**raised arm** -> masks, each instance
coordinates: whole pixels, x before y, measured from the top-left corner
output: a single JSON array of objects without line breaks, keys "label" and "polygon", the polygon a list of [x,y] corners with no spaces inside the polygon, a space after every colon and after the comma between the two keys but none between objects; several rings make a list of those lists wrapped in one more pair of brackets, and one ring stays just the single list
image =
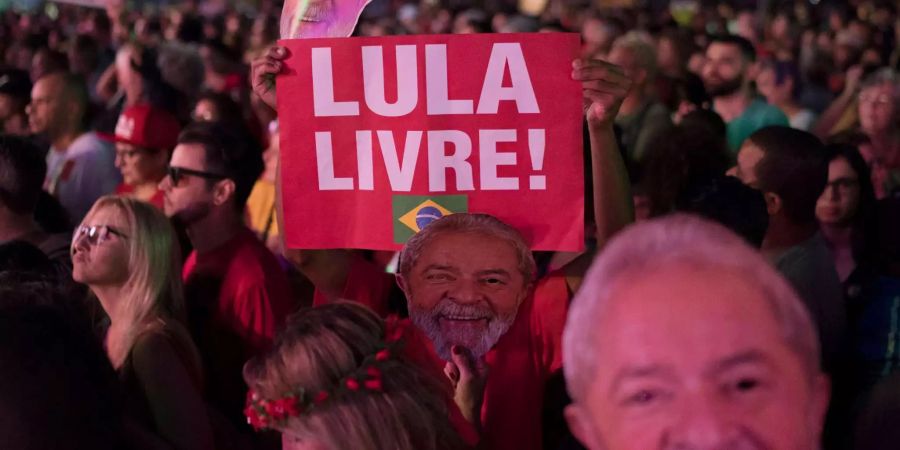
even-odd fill
[{"label": "raised arm", "polygon": [[592,163],[593,197],[597,244],[600,249],[616,233],[634,220],[633,203],[627,171],[615,138],[613,123],[621,105],[631,86],[631,82],[620,67],[597,59],[583,59],[574,61],[572,77],[582,83],[584,102],[584,110],[589,130]]},{"label": "raised arm", "polygon": [[821,115],[815,123],[812,131],[821,139],[826,139],[833,133],[833,129],[842,118],[848,109],[854,106],[858,95],[860,79],[862,75],[862,67],[857,65],[849,68],[846,75],[844,90],[828,107]]},{"label": "raised arm", "polygon": [[[349,275],[352,254],[345,250],[310,250],[290,249],[284,244],[284,256],[305,276],[310,280],[318,291],[330,299],[337,299],[342,294]],[[285,47],[273,46],[267,50],[265,54],[252,62],[251,71],[251,86],[254,92],[264,103],[277,111],[277,106],[275,84],[275,76],[283,70],[282,61],[290,55]],[[277,219],[282,238],[286,235],[281,196],[281,176],[280,162],[276,177],[277,191]]]}]

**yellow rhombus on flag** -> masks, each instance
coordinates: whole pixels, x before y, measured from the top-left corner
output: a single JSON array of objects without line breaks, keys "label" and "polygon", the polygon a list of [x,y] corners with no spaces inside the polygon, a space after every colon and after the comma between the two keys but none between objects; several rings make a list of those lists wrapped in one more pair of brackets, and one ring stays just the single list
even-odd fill
[{"label": "yellow rhombus on flag", "polygon": [[468,212],[468,203],[466,195],[432,195],[428,196],[406,195],[394,195],[392,199],[392,217],[394,232],[394,243],[403,244],[411,237],[433,222],[443,217],[457,213]]},{"label": "yellow rhombus on flag", "polygon": [[434,220],[444,216],[452,214],[452,212],[430,199],[428,199],[418,205],[398,219],[402,223],[408,227],[414,232],[417,233],[421,230],[417,222],[417,217],[422,217],[418,214],[423,208],[432,207],[440,211],[440,215],[433,218]]}]

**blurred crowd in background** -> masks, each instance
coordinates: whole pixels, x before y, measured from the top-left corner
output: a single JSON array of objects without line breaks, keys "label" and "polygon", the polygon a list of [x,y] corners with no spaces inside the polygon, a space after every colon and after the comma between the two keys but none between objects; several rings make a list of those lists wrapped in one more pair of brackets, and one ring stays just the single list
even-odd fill
[{"label": "blurred crowd in background", "polygon": [[[372,295],[343,287],[361,263],[375,271],[368,289],[384,296],[383,313],[408,314],[402,291],[378,275],[397,271],[396,254],[370,251],[307,252],[299,259],[283,249],[276,200],[279,118],[250,66],[265,60],[279,38],[281,2],[128,2],[114,0],[97,7],[53,2],[0,9],[0,304],[0,331],[6,350],[0,351],[0,386],[3,416],[13,409],[19,418],[0,427],[14,444],[43,436],[42,422],[58,424],[46,439],[83,439],[81,448],[107,448],[123,407],[136,419],[122,424],[133,448],[159,448],[159,440],[177,448],[277,448],[278,436],[253,437],[243,413],[246,384],[271,375],[278,354],[242,370],[245,361],[263,354],[290,312],[331,299]],[[897,419],[900,357],[900,17],[896,1],[521,0],[373,0],[364,10],[353,36],[482,33],[579,33],[582,58],[612,62],[631,82],[613,124],[637,222],[688,211],[722,223],[761,251],[790,282],[809,309],[819,331],[824,370],[832,377],[832,404],[826,424],[825,448],[879,448]],[[546,393],[542,448],[579,448],[560,417],[566,394],[559,387]],[[535,253],[537,278],[571,267],[579,280],[603,241],[589,239],[585,255]],[[596,230],[591,139],[585,126],[586,227]],[[85,251],[119,239],[128,244],[99,268]],[[332,314],[354,323],[380,323],[376,316],[345,306]],[[127,313],[111,312],[125,285],[135,300]],[[66,305],[64,318],[23,307],[41,303]],[[128,328],[154,322],[166,345]],[[314,314],[288,321],[297,329],[333,319]],[[36,352],[48,354],[45,363],[6,370]],[[125,407],[104,387],[124,384]],[[447,439],[447,448],[458,448],[452,429],[431,430]],[[285,332],[279,352],[302,340]],[[71,375],[71,384],[56,377],[60,371]],[[441,404],[442,398],[428,398],[424,404]],[[202,147],[202,158],[187,151]],[[169,355],[165,361],[145,356]]]}]

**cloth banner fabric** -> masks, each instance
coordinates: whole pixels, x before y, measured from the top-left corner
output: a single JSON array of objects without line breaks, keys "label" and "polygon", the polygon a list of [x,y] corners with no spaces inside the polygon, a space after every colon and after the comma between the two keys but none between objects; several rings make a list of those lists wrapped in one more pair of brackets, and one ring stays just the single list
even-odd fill
[{"label": "cloth banner fabric", "polygon": [[455,212],[488,213],[517,228],[535,250],[578,251],[584,244],[584,202],[582,117],[583,109],[580,83],[571,80],[572,64],[579,51],[579,36],[567,33],[436,35],[360,38],[287,39],[279,42],[290,51],[277,82],[282,190],[286,245],[290,248],[351,248],[395,250],[431,221]]}]

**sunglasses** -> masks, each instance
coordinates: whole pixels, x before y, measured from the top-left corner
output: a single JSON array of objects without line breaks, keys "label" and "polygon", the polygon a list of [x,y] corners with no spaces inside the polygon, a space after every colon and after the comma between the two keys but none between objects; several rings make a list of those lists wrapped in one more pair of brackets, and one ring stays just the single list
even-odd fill
[{"label": "sunglasses", "polygon": [[92,226],[81,226],[75,229],[73,239],[73,243],[84,237],[90,245],[93,246],[99,245],[108,240],[111,234],[123,238],[127,238],[128,236],[121,232],[107,225],[96,225]]},{"label": "sunglasses", "polygon": [[223,175],[212,173],[183,168],[181,167],[169,166],[167,169],[167,174],[170,178],[173,185],[178,185],[185,175],[197,176],[205,179],[216,180],[225,179],[229,177]]}]

